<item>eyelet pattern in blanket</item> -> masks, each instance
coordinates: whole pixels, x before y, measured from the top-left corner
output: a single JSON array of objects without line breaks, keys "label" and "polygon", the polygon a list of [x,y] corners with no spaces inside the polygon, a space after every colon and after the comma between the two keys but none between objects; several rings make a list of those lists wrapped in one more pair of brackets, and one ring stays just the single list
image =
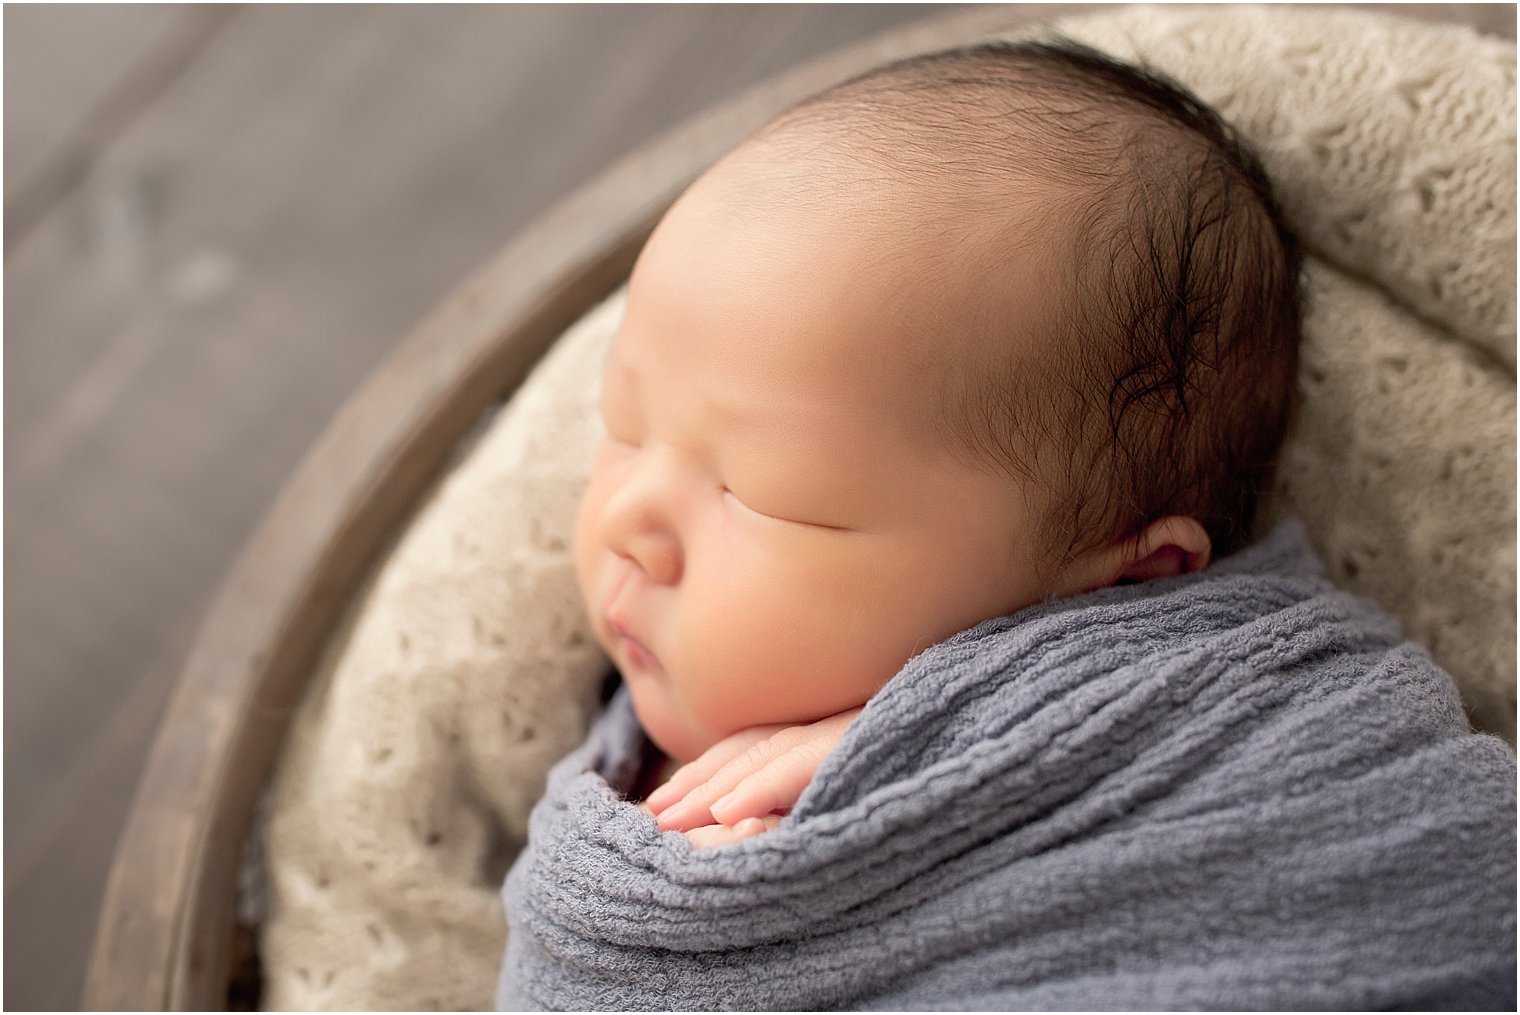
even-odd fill
[{"label": "eyelet pattern in blanket", "polygon": [[[1474,33],[1349,10],[1179,8],[1111,10],[1064,25],[1072,36],[1176,75],[1225,112],[1259,148],[1310,254],[1301,418],[1284,456],[1276,501],[1262,522],[1297,513],[1336,582],[1381,600],[1456,678],[1476,722],[1513,740],[1515,661],[1515,46]],[[579,610],[568,546],[573,512],[596,436],[594,403],[600,356],[622,310],[616,297],[570,332],[425,503],[335,640],[295,723],[272,787],[263,838],[268,873],[247,894],[261,908],[266,1007],[293,1009],[472,1008],[489,1006],[505,934],[498,890],[551,764],[583,737],[606,665]]]}]

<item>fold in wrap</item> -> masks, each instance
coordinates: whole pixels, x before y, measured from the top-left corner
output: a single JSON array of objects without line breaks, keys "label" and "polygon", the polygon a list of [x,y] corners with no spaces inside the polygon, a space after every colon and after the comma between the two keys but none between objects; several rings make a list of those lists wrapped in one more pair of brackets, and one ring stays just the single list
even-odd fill
[{"label": "fold in wrap", "polygon": [[1450,679],[1377,608],[1331,587],[1295,523],[1202,573],[1051,602],[981,624],[917,655],[867,705],[779,828],[738,844],[696,852],[680,833],[662,833],[613,787],[632,785],[646,743],[622,691],[582,747],[556,767],[504,889],[511,929],[497,1002],[505,1009],[1334,1008],[1515,1006],[1515,758],[1499,739],[1471,733]]}]

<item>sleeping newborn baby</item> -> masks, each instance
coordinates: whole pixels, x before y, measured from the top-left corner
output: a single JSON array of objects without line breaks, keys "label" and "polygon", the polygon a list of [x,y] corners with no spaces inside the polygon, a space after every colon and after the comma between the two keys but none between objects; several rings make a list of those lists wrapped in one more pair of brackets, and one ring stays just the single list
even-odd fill
[{"label": "sleeping newborn baby", "polygon": [[[504,1007],[649,1008],[1366,1006],[1514,997],[1514,762],[1501,743],[1469,732],[1449,680],[1378,611],[1329,587],[1296,527],[1244,548],[1291,411],[1296,367],[1299,257],[1258,164],[1217,117],[1174,85],[1075,46],[985,46],[901,62],[788,110],[701,176],[662,219],[639,258],[602,379],[603,440],[577,520],[577,569],[586,607],[625,684],[586,745],[557,768],[505,890],[511,926],[499,1000]],[[1491,837],[1439,837],[1446,807]],[[1388,931],[1412,909],[1425,915],[1419,933]]]},{"label": "sleeping newborn baby", "polygon": [[[784,116],[700,178],[662,221],[640,257],[603,380],[605,439],[578,517],[577,561],[583,597],[653,745],[676,763],[709,756],[652,799],[664,828],[729,827],[693,840],[708,844],[759,830],[756,819],[791,805],[841,722],[756,740],[755,727],[811,723],[863,705],[916,652],[976,623],[1054,597],[1204,567],[1212,551],[1237,547],[1283,432],[1295,376],[1297,254],[1272,205],[1261,173],[1212,118],[1177,94],[1090,56],[1026,48],[1019,56],[991,51],[923,64],[848,87]],[[715,793],[739,792],[709,813]]]}]

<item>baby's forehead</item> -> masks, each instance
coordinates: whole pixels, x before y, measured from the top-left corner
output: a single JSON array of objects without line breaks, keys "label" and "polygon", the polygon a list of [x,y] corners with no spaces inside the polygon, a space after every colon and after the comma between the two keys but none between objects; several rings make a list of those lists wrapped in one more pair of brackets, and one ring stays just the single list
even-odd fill
[{"label": "baby's forehead", "polygon": [[890,431],[931,454],[944,454],[946,421],[988,374],[1008,370],[1048,328],[1055,279],[1039,237],[993,227],[964,213],[908,203],[900,187],[830,193],[829,187],[743,166],[693,190],[662,222],[635,271],[630,303],[638,338],[681,337],[685,345],[668,344],[657,368],[715,396],[791,417],[799,432],[843,414],[883,432]]}]

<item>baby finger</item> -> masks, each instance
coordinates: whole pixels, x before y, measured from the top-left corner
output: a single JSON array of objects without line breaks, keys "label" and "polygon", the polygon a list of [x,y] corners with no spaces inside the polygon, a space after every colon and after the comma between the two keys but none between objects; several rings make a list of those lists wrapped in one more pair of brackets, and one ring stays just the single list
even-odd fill
[{"label": "baby finger", "polygon": [[725,824],[734,824],[746,818],[760,818],[778,810],[790,810],[812,779],[829,748],[811,741],[795,745],[757,772],[745,778],[729,793],[711,804],[709,809],[715,819]]},{"label": "baby finger", "polygon": [[654,814],[658,815],[665,809],[680,800],[705,783],[735,757],[741,755],[754,743],[768,735],[764,727],[742,731],[717,743],[691,762],[678,769],[666,783],[650,793],[644,802]]}]

